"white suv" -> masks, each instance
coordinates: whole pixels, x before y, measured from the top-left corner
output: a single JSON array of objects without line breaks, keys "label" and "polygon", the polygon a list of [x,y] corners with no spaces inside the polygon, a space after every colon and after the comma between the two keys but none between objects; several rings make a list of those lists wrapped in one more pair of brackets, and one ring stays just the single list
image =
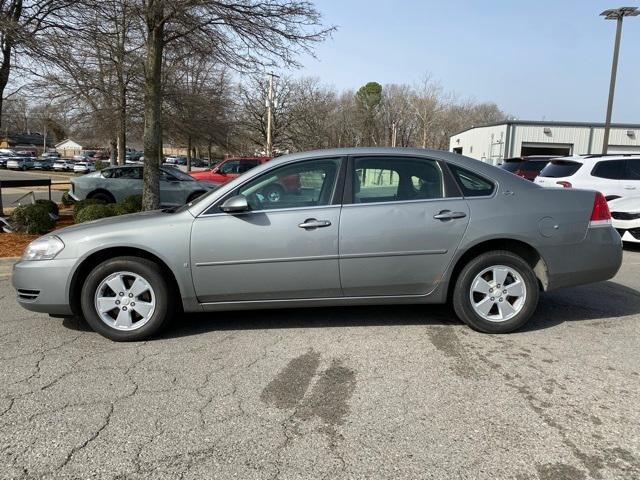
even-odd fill
[{"label": "white suv", "polygon": [[609,200],[629,196],[640,195],[640,155],[585,155],[579,156],[557,158],[553,160],[543,169],[535,180],[536,184],[544,187],[589,189],[599,191]]}]

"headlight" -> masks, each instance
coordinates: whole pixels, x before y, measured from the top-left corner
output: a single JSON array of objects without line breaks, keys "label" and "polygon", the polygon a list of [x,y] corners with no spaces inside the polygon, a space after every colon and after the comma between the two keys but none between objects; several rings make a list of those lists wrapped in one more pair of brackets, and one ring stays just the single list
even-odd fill
[{"label": "headlight", "polygon": [[30,243],[26,248],[22,256],[22,260],[48,260],[52,259],[63,250],[64,244],[61,239],[54,235],[49,235],[40,238]]}]

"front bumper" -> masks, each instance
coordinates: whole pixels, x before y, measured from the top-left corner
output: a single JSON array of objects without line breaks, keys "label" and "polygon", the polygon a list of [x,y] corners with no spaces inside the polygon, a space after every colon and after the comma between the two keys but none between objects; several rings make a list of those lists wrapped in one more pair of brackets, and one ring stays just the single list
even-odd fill
[{"label": "front bumper", "polygon": [[17,292],[17,301],[24,308],[31,311],[59,315],[73,315],[70,301],[69,288],[71,273],[75,264],[76,259],[54,259],[41,261],[20,261],[13,266],[12,284]]},{"label": "front bumper", "polygon": [[580,243],[569,245],[561,245],[540,249],[547,266],[549,283],[547,290],[580,285],[608,280],[615,276],[622,264],[622,242],[620,236],[612,226],[589,228],[585,237]]},{"label": "front bumper", "polygon": [[640,243],[640,219],[622,220],[613,218],[612,222],[614,227],[618,232],[624,241]]}]

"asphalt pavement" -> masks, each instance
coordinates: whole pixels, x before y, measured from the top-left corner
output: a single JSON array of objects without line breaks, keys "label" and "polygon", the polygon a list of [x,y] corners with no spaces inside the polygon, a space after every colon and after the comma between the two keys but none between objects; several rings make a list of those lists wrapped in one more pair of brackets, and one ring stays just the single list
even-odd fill
[{"label": "asphalt pavement", "polygon": [[[4,208],[14,207],[19,203],[30,203],[30,196],[24,197],[32,192],[36,199],[49,199],[48,189],[45,187],[21,187],[17,188],[2,188],[2,200]],[[63,183],[68,182],[74,176],[73,173],[69,174],[43,171],[16,171],[4,169],[0,169],[0,180],[24,180],[43,179],[50,178],[53,183]],[[53,201],[60,202],[64,191],[68,190],[68,186],[59,185],[51,189],[51,198]]]},{"label": "asphalt pavement", "polygon": [[0,478],[335,479],[504,479],[530,480],[639,479],[640,467],[640,253],[626,250],[622,271],[611,281],[542,295],[535,317],[524,331],[502,336],[476,333],[455,320],[448,307],[361,307],[215,313],[177,318],[161,339],[138,343],[113,343],[97,335],[77,320],[56,320],[18,308],[8,278],[0,279]]}]

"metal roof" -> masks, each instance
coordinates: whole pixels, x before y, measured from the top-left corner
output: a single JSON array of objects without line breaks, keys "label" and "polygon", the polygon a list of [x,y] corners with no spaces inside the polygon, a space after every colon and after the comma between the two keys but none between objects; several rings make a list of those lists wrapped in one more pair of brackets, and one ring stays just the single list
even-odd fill
[{"label": "metal roof", "polygon": [[[480,128],[504,125],[534,126],[557,127],[575,127],[598,128],[604,128],[604,122],[576,122],[554,121],[537,121],[515,120],[505,120],[503,121],[495,122],[469,127],[450,136],[454,136],[476,128]],[[640,129],[640,124],[620,123],[612,123],[610,128],[633,129]]]}]

